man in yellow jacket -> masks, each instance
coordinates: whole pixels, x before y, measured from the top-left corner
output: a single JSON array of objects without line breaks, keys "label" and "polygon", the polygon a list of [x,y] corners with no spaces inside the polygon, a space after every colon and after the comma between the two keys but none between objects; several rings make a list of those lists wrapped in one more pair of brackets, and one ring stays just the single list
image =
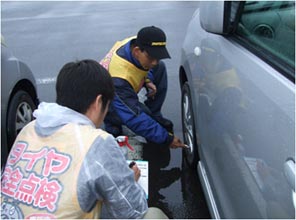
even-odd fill
[{"label": "man in yellow jacket", "polygon": [[[104,206],[108,217],[125,219],[130,218],[143,218],[145,214],[149,214],[145,192],[136,181],[140,178],[140,170],[136,165],[129,168],[121,151],[113,136],[98,128],[100,127],[108,110],[109,103],[114,98],[114,87],[109,73],[98,63],[92,60],[82,60],[64,65],[57,78],[56,89],[57,96],[56,103],[41,103],[33,114],[36,119],[24,127],[16,139],[8,158],[2,177],[1,186],[1,219],[28,219],[32,218],[55,219],[94,218],[100,217],[102,204]],[[164,218],[163,213],[155,209],[151,211],[160,215],[155,218]]]}]

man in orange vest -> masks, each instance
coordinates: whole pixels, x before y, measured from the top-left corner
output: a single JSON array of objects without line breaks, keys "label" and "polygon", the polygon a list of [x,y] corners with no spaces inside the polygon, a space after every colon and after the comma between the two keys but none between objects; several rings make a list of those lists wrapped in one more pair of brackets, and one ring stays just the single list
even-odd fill
[{"label": "man in orange vest", "polygon": [[102,204],[111,218],[143,218],[145,214],[157,213],[156,218],[165,218],[162,212],[156,208],[148,210],[145,192],[137,182],[140,176],[140,169],[135,165],[130,169],[113,136],[98,128],[100,127],[108,110],[109,103],[114,98],[114,87],[109,73],[98,63],[92,60],[84,60],[65,64],[57,77],[56,90],[57,96],[56,103],[48,103],[42,102],[34,113],[36,119],[23,128],[17,137],[10,153],[2,177],[1,186],[1,219],[28,219],[32,218],[53,219],[96,218],[100,217]]}]

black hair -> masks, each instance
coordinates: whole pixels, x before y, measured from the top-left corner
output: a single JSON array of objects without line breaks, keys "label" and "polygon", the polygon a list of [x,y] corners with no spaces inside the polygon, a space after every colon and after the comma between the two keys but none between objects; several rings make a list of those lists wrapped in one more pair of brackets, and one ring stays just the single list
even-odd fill
[{"label": "black hair", "polygon": [[72,109],[80,113],[85,114],[90,105],[93,103],[98,95],[102,95],[102,111],[104,111],[107,106],[108,102],[114,98],[114,88],[113,84],[112,79],[108,71],[97,62],[93,60],[88,59],[84,60],[73,62],[68,63],[63,66],[58,75],[56,85],[56,92],[57,96],[56,101],[58,104]]}]

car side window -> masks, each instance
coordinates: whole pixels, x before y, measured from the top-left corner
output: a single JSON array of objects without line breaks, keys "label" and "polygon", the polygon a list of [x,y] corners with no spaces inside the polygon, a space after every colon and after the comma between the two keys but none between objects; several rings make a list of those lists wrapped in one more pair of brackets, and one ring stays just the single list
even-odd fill
[{"label": "car side window", "polygon": [[287,70],[287,65],[290,69],[289,73],[294,79],[295,75],[295,1],[246,1],[243,8],[236,32],[237,35],[244,39],[255,48],[260,53],[265,54],[265,57],[269,57],[269,61],[276,65],[280,65]]}]

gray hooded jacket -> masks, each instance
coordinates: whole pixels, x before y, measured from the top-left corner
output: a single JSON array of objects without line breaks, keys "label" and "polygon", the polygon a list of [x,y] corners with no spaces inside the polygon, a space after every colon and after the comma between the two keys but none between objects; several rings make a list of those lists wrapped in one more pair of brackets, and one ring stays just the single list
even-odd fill
[{"label": "gray hooded jacket", "polygon": [[[77,188],[77,194],[80,206],[86,212],[92,210],[98,200],[103,202],[104,218],[119,218],[123,219],[132,218],[142,218],[147,211],[148,207],[145,192],[134,179],[134,172],[128,166],[123,154],[114,138],[110,135],[105,139],[98,137],[93,143],[86,156],[79,174]],[[41,136],[49,136],[68,123],[74,123],[84,125],[91,125],[95,128],[93,122],[84,115],[65,107],[59,105],[55,103],[48,103],[42,102],[34,112],[33,114],[36,119],[35,128],[37,134]]]}]

